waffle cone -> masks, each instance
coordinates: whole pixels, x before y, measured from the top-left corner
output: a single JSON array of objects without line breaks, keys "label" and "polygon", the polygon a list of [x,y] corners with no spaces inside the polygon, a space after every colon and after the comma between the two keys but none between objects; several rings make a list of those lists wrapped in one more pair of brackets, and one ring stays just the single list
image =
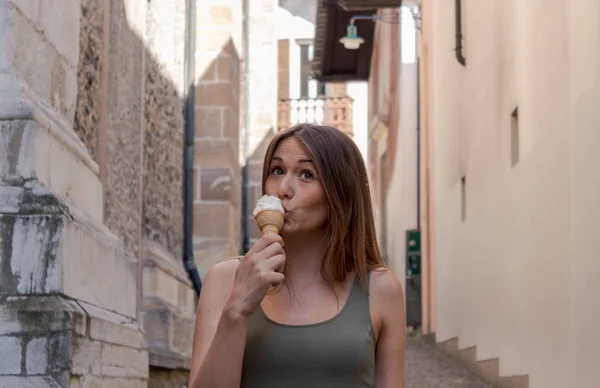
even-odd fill
[{"label": "waffle cone", "polygon": [[266,210],[257,214],[255,218],[258,226],[261,231],[262,235],[274,234],[278,234],[283,226],[284,222],[284,214],[278,211],[274,210]]}]

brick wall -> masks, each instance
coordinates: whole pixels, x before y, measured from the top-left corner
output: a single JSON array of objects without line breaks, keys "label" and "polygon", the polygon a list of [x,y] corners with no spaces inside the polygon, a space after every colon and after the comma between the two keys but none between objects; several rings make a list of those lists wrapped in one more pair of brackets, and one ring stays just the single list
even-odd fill
[{"label": "brick wall", "polygon": [[212,0],[198,3],[197,55],[195,111],[194,210],[194,246],[196,263],[201,271],[205,271],[213,264],[238,254],[240,236],[241,175],[239,162],[240,122],[240,54],[242,1],[222,1]]}]

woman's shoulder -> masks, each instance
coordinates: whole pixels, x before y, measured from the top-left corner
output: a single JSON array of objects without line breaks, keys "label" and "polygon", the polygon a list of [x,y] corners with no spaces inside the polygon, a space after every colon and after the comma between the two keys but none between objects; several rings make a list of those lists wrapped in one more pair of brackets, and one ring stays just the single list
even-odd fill
[{"label": "woman's shoulder", "polygon": [[209,269],[204,277],[202,286],[204,290],[210,289],[214,291],[220,289],[226,290],[226,288],[232,287],[235,277],[236,270],[240,262],[238,258],[230,259],[215,264]]},{"label": "woman's shoulder", "polygon": [[402,284],[396,275],[387,267],[379,267],[370,271],[369,286],[369,292],[373,297],[384,301],[388,301],[392,302],[397,300],[399,298],[404,298],[402,287]]},{"label": "woman's shoulder", "polygon": [[240,262],[240,258],[234,258],[219,262],[213,265],[206,273],[205,278],[218,279],[223,280],[230,277],[235,275],[235,272]]}]

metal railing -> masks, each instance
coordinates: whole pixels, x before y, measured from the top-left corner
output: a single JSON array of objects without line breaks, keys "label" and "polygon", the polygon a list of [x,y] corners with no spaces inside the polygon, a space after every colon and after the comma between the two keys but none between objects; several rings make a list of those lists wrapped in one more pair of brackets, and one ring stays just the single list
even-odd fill
[{"label": "metal railing", "polygon": [[278,130],[280,131],[299,123],[312,123],[332,126],[337,128],[350,136],[353,136],[353,99],[347,95],[343,97],[328,97],[312,98],[290,99],[280,99],[278,103]]}]

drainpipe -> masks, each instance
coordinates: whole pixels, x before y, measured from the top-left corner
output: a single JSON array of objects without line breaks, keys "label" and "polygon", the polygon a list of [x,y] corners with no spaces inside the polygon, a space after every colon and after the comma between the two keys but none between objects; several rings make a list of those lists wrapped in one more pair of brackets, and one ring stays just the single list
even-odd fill
[{"label": "drainpipe", "polygon": [[197,296],[201,295],[200,294],[202,283],[194,261],[193,242],[193,174],[194,152],[194,137],[195,133],[194,122],[194,117],[195,102],[194,98],[195,90],[195,64],[196,0],[188,0],[187,11],[188,22],[187,41],[186,86],[187,93],[184,119],[185,121],[185,128],[183,156],[183,168],[184,172],[183,181],[183,227],[184,231],[183,252],[183,265],[189,277]]},{"label": "drainpipe", "polygon": [[462,66],[466,66],[466,60],[462,52],[463,48],[462,43],[463,36],[462,35],[462,19],[461,15],[462,5],[461,6],[462,0],[455,0],[455,25],[456,33],[455,31],[456,41],[456,46],[455,51],[456,57],[458,61]]},{"label": "drainpipe", "polygon": [[417,123],[416,127],[417,147],[417,174],[416,178],[417,182],[417,229],[420,230],[421,228],[421,181],[420,177],[421,171],[421,148],[420,150],[421,142],[421,132],[420,101],[420,55],[418,34],[417,33],[416,38],[417,43],[416,48],[417,51],[416,56],[416,104]]},{"label": "drainpipe", "polygon": [[244,113],[243,144],[244,165],[243,170],[243,183],[241,220],[242,222],[242,242],[240,252],[243,256],[250,248],[248,215],[249,217],[249,181],[250,141],[249,128],[250,122],[249,105],[249,95],[250,91],[249,84],[249,34],[250,30],[249,21],[250,13],[249,9],[250,5],[250,0],[243,0],[243,46],[244,68],[244,103],[242,108]]}]

